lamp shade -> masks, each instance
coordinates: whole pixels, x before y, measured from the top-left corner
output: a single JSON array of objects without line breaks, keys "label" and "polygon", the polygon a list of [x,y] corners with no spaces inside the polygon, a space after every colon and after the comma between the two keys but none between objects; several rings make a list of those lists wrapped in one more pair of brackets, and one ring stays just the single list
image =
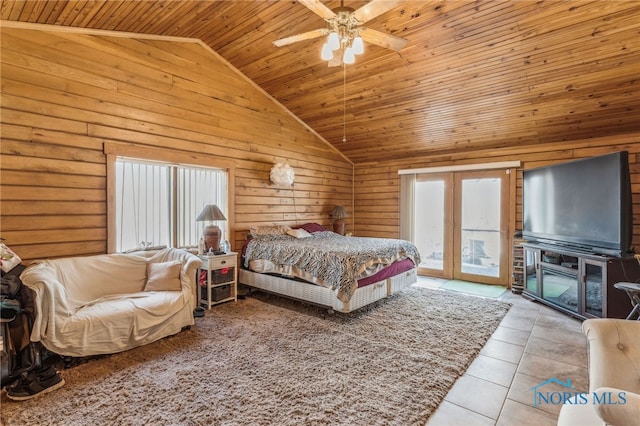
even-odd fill
[{"label": "lamp shade", "polygon": [[274,184],[282,186],[290,186],[293,184],[295,175],[294,171],[292,167],[285,163],[276,163],[272,168],[270,172],[270,179]]},{"label": "lamp shade", "polygon": [[322,47],[321,54],[321,58],[324,60],[328,60],[326,61],[333,59],[333,52],[327,43],[325,43]]},{"label": "lamp shade", "polygon": [[209,221],[226,220],[226,218],[220,209],[215,205],[206,205],[203,209],[195,221]]},{"label": "lamp shade", "polygon": [[359,55],[363,53],[364,53],[364,46],[362,38],[359,35],[354,38],[352,46],[354,54]]},{"label": "lamp shade", "polygon": [[340,48],[340,39],[337,33],[335,32],[331,32],[328,37],[327,42],[328,45],[331,50],[336,50]]},{"label": "lamp shade", "polygon": [[351,64],[355,63],[355,54],[352,47],[350,46],[349,46],[345,49],[343,59],[343,63],[347,64]]},{"label": "lamp shade", "polygon": [[349,216],[346,210],[343,206],[335,206],[331,212],[330,212],[329,216],[334,219],[342,219]]}]

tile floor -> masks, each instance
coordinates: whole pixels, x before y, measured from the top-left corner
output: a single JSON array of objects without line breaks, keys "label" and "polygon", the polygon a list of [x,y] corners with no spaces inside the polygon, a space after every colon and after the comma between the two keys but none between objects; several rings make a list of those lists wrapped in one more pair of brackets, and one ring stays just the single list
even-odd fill
[{"label": "tile floor", "polygon": [[[587,347],[585,338],[581,330],[581,321],[507,291],[499,298],[512,303],[512,307],[485,346],[463,376],[458,379],[437,410],[429,419],[427,426],[519,425],[556,425],[560,405],[540,404],[534,408],[533,387],[553,377],[562,380],[571,379],[572,385],[579,391],[588,391]],[[416,285],[437,289],[445,280],[421,277]],[[548,383],[544,389],[549,392],[566,390],[558,385]]]}]

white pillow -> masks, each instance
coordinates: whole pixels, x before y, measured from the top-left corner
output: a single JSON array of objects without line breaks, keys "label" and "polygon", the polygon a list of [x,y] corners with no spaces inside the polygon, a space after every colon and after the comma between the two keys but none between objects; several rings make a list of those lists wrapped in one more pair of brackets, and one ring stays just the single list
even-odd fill
[{"label": "white pillow", "polygon": [[308,232],[305,230],[301,228],[297,229],[292,229],[288,231],[287,230],[287,234],[294,237],[299,239],[304,238],[311,237],[312,235]]},{"label": "white pillow", "polygon": [[157,263],[147,263],[147,280],[144,291],[181,291],[180,272],[182,268],[182,262],[178,260],[174,261]]}]

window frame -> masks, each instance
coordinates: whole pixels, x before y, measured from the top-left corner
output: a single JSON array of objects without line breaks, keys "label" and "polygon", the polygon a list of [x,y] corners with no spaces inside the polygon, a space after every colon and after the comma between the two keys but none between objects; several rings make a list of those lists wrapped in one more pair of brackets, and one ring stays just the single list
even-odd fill
[{"label": "window frame", "polygon": [[229,240],[232,241],[235,228],[234,217],[234,208],[235,204],[233,187],[235,187],[235,164],[228,159],[222,160],[218,157],[212,155],[160,148],[153,148],[117,143],[104,143],[104,151],[106,158],[106,177],[107,201],[106,205],[107,223],[107,253],[117,253],[116,178],[116,160],[120,157],[124,157],[146,161],[162,162],[173,165],[188,167],[206,167],[224,170],[227,174],[228,213],[227,222]]}]

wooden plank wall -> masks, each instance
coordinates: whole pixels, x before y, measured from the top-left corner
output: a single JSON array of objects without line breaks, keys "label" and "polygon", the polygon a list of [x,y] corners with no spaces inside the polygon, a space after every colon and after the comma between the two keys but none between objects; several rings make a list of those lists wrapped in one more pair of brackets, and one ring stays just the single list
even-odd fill
[{"label": "wooden plank wall", "polygon": [[[305,223],[311,221],[329,225],[328,212],[338,203],[350,209],[353,197],[353,165],[333,148],[203,44],[188,40],[112,36],[108,33],[67,31],[26,25],[30,28],[2,28],[2,57],[0,226],[1,236],[26,262],[37,258],[106,253],[107,248],[106,157],[103,148],[104,143],[121,143],[148,148],[156,147],[194,156],[208,155],[232,169],[235,177],[235,203],[230,207],[233,248],[239,249],[247,231],[252,225]],[[282,161],[289,163],[296,171],[294,188],[277,188],[269,182],[269,172],[273,164]]]},{"label": "wooden plank wall", "polygon": [[621,136],[578,140],[490,150],[461,152],[453,154],[374,163],[360,163],[355,165],[354,180],[354,210],[356,218],[354,228],[357,235],[378,237],[399,238],[399,181],[398,170],[464,164],[478,164],[493,162],[521,160],[522,166],[518,171],[516,186],[516,199],[512,201],[512,214],[516,221],[514,229],[522,229],[522,170],[624,150],[629,151],[629,155],[633,200],[633,241],[636,251],[640,251],[640,132]]}]

